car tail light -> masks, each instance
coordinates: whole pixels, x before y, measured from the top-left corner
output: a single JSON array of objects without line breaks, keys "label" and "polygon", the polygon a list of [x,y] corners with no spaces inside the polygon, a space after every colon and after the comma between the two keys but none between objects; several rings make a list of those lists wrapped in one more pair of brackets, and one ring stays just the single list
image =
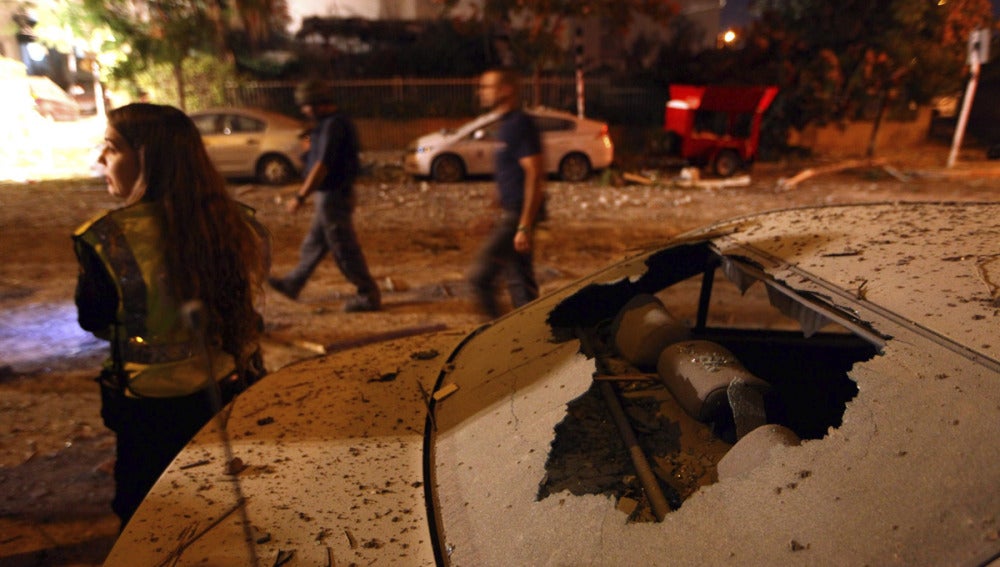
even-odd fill
[{"label": "car tail light", "polygon": [[597,137],[607,148],[611,148],[612,144],[611,139],[609,133],[609,127],[605,123],[601,128]]}]

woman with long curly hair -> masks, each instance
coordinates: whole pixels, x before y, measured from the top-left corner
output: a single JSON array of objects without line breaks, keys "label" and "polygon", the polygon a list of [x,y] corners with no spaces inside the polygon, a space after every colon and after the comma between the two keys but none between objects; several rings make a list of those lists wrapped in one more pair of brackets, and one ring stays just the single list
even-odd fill
[{"label": "woman with long curly hair", "polygon": [[269,267],[269,235],[250,210],[229,197],[224,180],[211,163],[196,127],[184,113],[170,106],[136,103],[109,111],[103,150],[98,161],[104,167],[109,193],[123,201],[123,206],[103,213],[74,232],[74,244],[80,267],[76,295],[80,326],[111,343],[111,351],[99,378],[104,423],[117,435],[114,508],[124,527],[152,485],[184,445],[222,406],[264,373],[258,342],[263,323],[254,305]]}]

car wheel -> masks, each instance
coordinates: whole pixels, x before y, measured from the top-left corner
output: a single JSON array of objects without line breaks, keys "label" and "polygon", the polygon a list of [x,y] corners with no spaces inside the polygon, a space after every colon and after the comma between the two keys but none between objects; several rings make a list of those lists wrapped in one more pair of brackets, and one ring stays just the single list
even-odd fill
[{"label": "car wheel", "polygon": [[566,156],[561,160],[559,167],[559,175],[562,180],[572,182],[579,182],[584,180],[591,174],[591,167],[589,159],[585,155],[578,153],[574,153]]},{"label": "car wheel", "polygon": [[257,166],[257,178],[259,182],[271,185],[278,185],[286,183],[292,180],[295,175],[295,169],[291,161],[283,156],[277,155],[268,155],[260,159]]},{"label": "car wheel", "polygon": [[722,150],[716,157],[713,163],[713,170],[715,174],[721,177],[730,177],[739,169],[742,163],[737,153],[732,150]]},{"label": "car wheel", "polygon": [[444,155],[436,158],[433,162],[431,168],[431,175],[434,180],[440,182],[454,182],[461,181],[465,176],[465,169],[462,160],[456,156],[452,155]]}]

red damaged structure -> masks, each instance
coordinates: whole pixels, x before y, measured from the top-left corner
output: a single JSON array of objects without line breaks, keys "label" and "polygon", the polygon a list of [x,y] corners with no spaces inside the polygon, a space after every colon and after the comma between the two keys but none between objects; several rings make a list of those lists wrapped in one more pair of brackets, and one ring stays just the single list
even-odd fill
[{"label": "red damaged structure", "polygon": [[708,168],[718,176],[728,177],[752,164],[757,157],[761,126],[764,114],[778,93],[778,88],[773,86],[752,86],[748,87],[716,86],[672,85],[665,111],[664,129],[673,139],[673,148],[683,158],[692,164]]}]

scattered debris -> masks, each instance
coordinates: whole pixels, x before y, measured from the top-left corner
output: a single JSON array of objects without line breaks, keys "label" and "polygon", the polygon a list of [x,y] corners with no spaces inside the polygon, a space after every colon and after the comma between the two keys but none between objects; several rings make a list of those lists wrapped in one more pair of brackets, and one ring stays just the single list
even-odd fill
[{"label": "scattered debris", "polygon": [[696,183],[700,180],[700,169],[693,167],[685,167],[681,169],[681,170],[677,178],[678,181]]},{"label": "scattered debris", "polygon": [[266,332],[266,338],[271,341],[290,347],[301,349],[321,355],[326,354],[326,348],[321,344],[315,342],[291,338],[286,338],[272,331]]},{"label": "scattered debris", "polygon": [[326,354],[326,350],[324,346],[320,344],[309,341],[299,340],[291,341],[292,345],[297,346],[309,351],[315,352],[321,355]]},{"label": "scattered debris", "polygon": [[247,465],[239,457],[235,457],[227,463],[226,470],[226,474],[234,476],[238,474],[247,468]]},{"label": "scattered debris", "polygon": [[207,459],[201,459],[203,460],[196,461],[188,464],[182,465],[179,467],[181,470],[185,470],[195,468],[209,464],[211,461]]},{"label": "scattered debris", "polygon": [[421,351],[413,353],[410,356],[411,359],[418,360],[431,360],[439,356],[440,354],[437,350],[431,349],[432,350]]},{"label": "scattered debris", "polygon": [[402,281],[395,279],[391,277],[385,277],[383,281],[383,290],[389,292],[403,292],[409,290],[409,285]]},{"label": "scattered debris", "polygon": [[279,567],[288,563],[293,559],[295,554],[294,550],[287,551],[279,549],[274,564],[273,562],[273,567]]},{"label": "scattered debris", "polygon": [[631,516],[635,512],[639,505],[638,501],[632,498],[628,497],[623,497],[618,500],[617,509],[622,512],[627,516]]},{"label": "scattered debris", "polygon": [[156,567],[163,567],[176,564],[185,550],[237,510],[245,509],[246,502],[246,498],[242,498],[230,508],[199,532],[195,533],[196,526],[192,526],[180,534],[180,542]]},{"label": "scattered debris", "polygon": [[672,182],[674,186],[707,189],[716,189],[730,187],[746,187],[751,185],[751,178],[748,174],[720,179],[701,179],[697,177],[686,179],[682,176],[675,178]]},{"label": "scattered debris", "polygon": [[892,166],[887,164],[883,166],[883,170],[887,172],[891,176],[901,182],[909,182],[911,179],[911,177]]},{"label": "scattered debris", "polygon": [[790,178],[782,178],[777,181],[777,189],[782,190],[788,190],[793,188],[801,182],[814,176],[838,172],[850,169],[854,169],[864,167],[877,167],[886,165],[886,159],[860,159],[848,160],[825,166],[804,169]]},{"label": "scattered debris", "polygon": [[395,380],[398,375],[398,371],[394,372],[391,372],[383,374],[376,378],[368,380],[369,383],[380,382],[391,382]]},{"label": "scattered debris", "polygon": [[654,181],[647,177],[632,173],[626,172],[622,174],[622,178],[626,181],[646,185],[650,185],[654,183]]},{"label": "scattered debris", "polygon": [[345,529],[345,534],[348,540],[351,549],[356,549],[358,545],[356,538],[354,537],[352,533],[349,529]]},{"label": "scattered debris", "polygon": [[427,408],[427,416],[432,428],[432,430],[437,431],[436,422],[433,409],[431,405],[431,396],[421,383],[418,382],[417,385],[426,408]]},{"label": "scattered debris", "polygon": [[458,390],[458,386],[454,384],[448,384],[434,392],[433,397],[434,401],[440,401],[446,398],[454,393]]},{"label": "scattered debris", "polygon": [[1000,306],[1000,255],[996,256],[988,257],[978,259],[976,263],[977,270],[982,281],[985,285],[992,299],[994,305]]}]

